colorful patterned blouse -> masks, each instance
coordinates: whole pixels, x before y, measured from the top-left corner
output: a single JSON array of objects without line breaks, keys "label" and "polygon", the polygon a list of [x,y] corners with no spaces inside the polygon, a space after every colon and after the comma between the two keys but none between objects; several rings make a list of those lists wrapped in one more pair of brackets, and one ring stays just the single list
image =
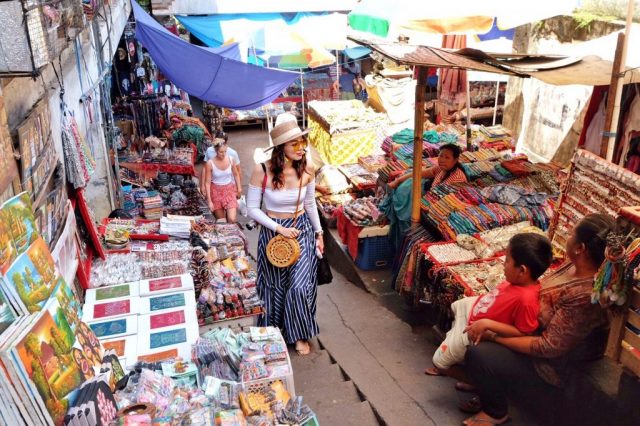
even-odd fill
[{"label": "colorful patterned blouse", "polygon": [[435,166],[434,173],[435,171],[433,183],[430,187],[434,187],[442,183],[451,184],[461,183],[465,183],[468,181],[466,176],[462,168],[458,167],[445,179],[444,179],[447,172],[443,170],[439,166]]},{"label": "colorful patterned blouse", "polygon": [[547,382],[556,386],[562,386],[566,378],[568,368],[573,358],[573,352],[580,346],[585,344],[588,336],[595,330],[606,325],[606,315],[599,305],[591,304],[591,295],[593,284],[593,278],[568,280],[563,284],[550,285],[553,279],[567,271],[571,264],[567,263],[560,268],[554,273],[541,282],[539,324],[542,331],[539,339],[534,340],[531,345],[531,354],[538,358],[534,364],[538,374]]}]

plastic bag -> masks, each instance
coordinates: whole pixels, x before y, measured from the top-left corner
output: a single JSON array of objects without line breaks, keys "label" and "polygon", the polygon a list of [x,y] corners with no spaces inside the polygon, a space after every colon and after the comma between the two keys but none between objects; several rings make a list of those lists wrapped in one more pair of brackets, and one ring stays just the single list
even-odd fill
[{"label": "plastic bag", "polygon": [[248,217],[248,209],[246,204],[246,200],[244,195],[242,195],[238,201],[238,208],[241,215],[245,217]]}]

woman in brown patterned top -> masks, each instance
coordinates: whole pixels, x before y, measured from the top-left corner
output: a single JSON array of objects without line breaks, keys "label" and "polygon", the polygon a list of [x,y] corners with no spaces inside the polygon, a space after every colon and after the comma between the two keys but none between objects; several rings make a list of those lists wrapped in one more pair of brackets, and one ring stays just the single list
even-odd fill
[{"label": "woman in brown patterned top", "polygon": [[[507,392],[511,390],[523,392],[530,396],[552,394],[566,382],[572,365],[601,356],[606,342],[606,315],[598,304],[592,304],[591,297],[594,277],[604,258],[607,234],[616,227],[613,218],[607,215],[593,214],[587,216],[575,227],[566,243],[566,253],[569,261],[541,282],[539,323],[541,332],[534,336],[504,337],[488,332],[483,334],[481,343],[468,349],[465,359],[465,370],[478,391],[480,412],[463,423],[469,426],[502,424],[509,421],[508,413]],[[472,330],[468,334],[471,342],[482,330]],[[471,409],[473,404],[466,403],[461,408]]]}]

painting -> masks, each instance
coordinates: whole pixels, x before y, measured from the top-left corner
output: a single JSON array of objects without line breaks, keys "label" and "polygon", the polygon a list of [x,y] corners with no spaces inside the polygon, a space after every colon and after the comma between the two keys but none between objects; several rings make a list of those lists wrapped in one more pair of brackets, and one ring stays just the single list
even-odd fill
[{"label": "painting", "polygon": [[19,358],[27,374],[45,403],[46,408],[57,426],[62,424],[70,403],[81,384],[86,380],[82,368],[84,360],[79,348],[74,348],[75,337],[69,324],[65,323],[64,316],[53,318],[48,311],[43,311],[37,322],[16,347]]},{"label": "painting", "polygon": [[26,308],[31,313],[39,311],[53,292],[58,282],[58,278],[53,259],[50,253],[47,245],[40,236],[26,252],[19,256],[6,273],[5,280],[15,292]]},{"label": "painting", "polygon": [[17,251],[14,245],[13,239],[9,233],[8,229],[2,220],[0,220],[0,274],[4,275],[17,256]]},{"label": "painting", "polygon": [[0,209],[0,218],[13,241],[14,246],[18,254],[23,253],[38,237],[37,229],[31,201],[27,192],[23,192],[5,202]]}]

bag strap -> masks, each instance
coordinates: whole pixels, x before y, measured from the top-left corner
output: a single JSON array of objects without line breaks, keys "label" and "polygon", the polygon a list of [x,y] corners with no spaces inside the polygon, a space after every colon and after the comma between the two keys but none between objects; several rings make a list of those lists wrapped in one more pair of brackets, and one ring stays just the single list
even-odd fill
[{"label": "bag strap", "polygon": [[296,209],[294,215],[293,227],[295,228],[296,223],[298,215],[298,209],[300,200],[302,184],[303,179],[304,175],[300,178],[300,181],[298,195],[296,205]]},{"label": "bag strap", "polygon": [[266,190],[267,183],[268,177],[266,167],[264,163],[261,163],[262,168],[264,173],[264,176],[262,184],[262,191],[260,205],[260,209],[262,210],[264,194]]}]

